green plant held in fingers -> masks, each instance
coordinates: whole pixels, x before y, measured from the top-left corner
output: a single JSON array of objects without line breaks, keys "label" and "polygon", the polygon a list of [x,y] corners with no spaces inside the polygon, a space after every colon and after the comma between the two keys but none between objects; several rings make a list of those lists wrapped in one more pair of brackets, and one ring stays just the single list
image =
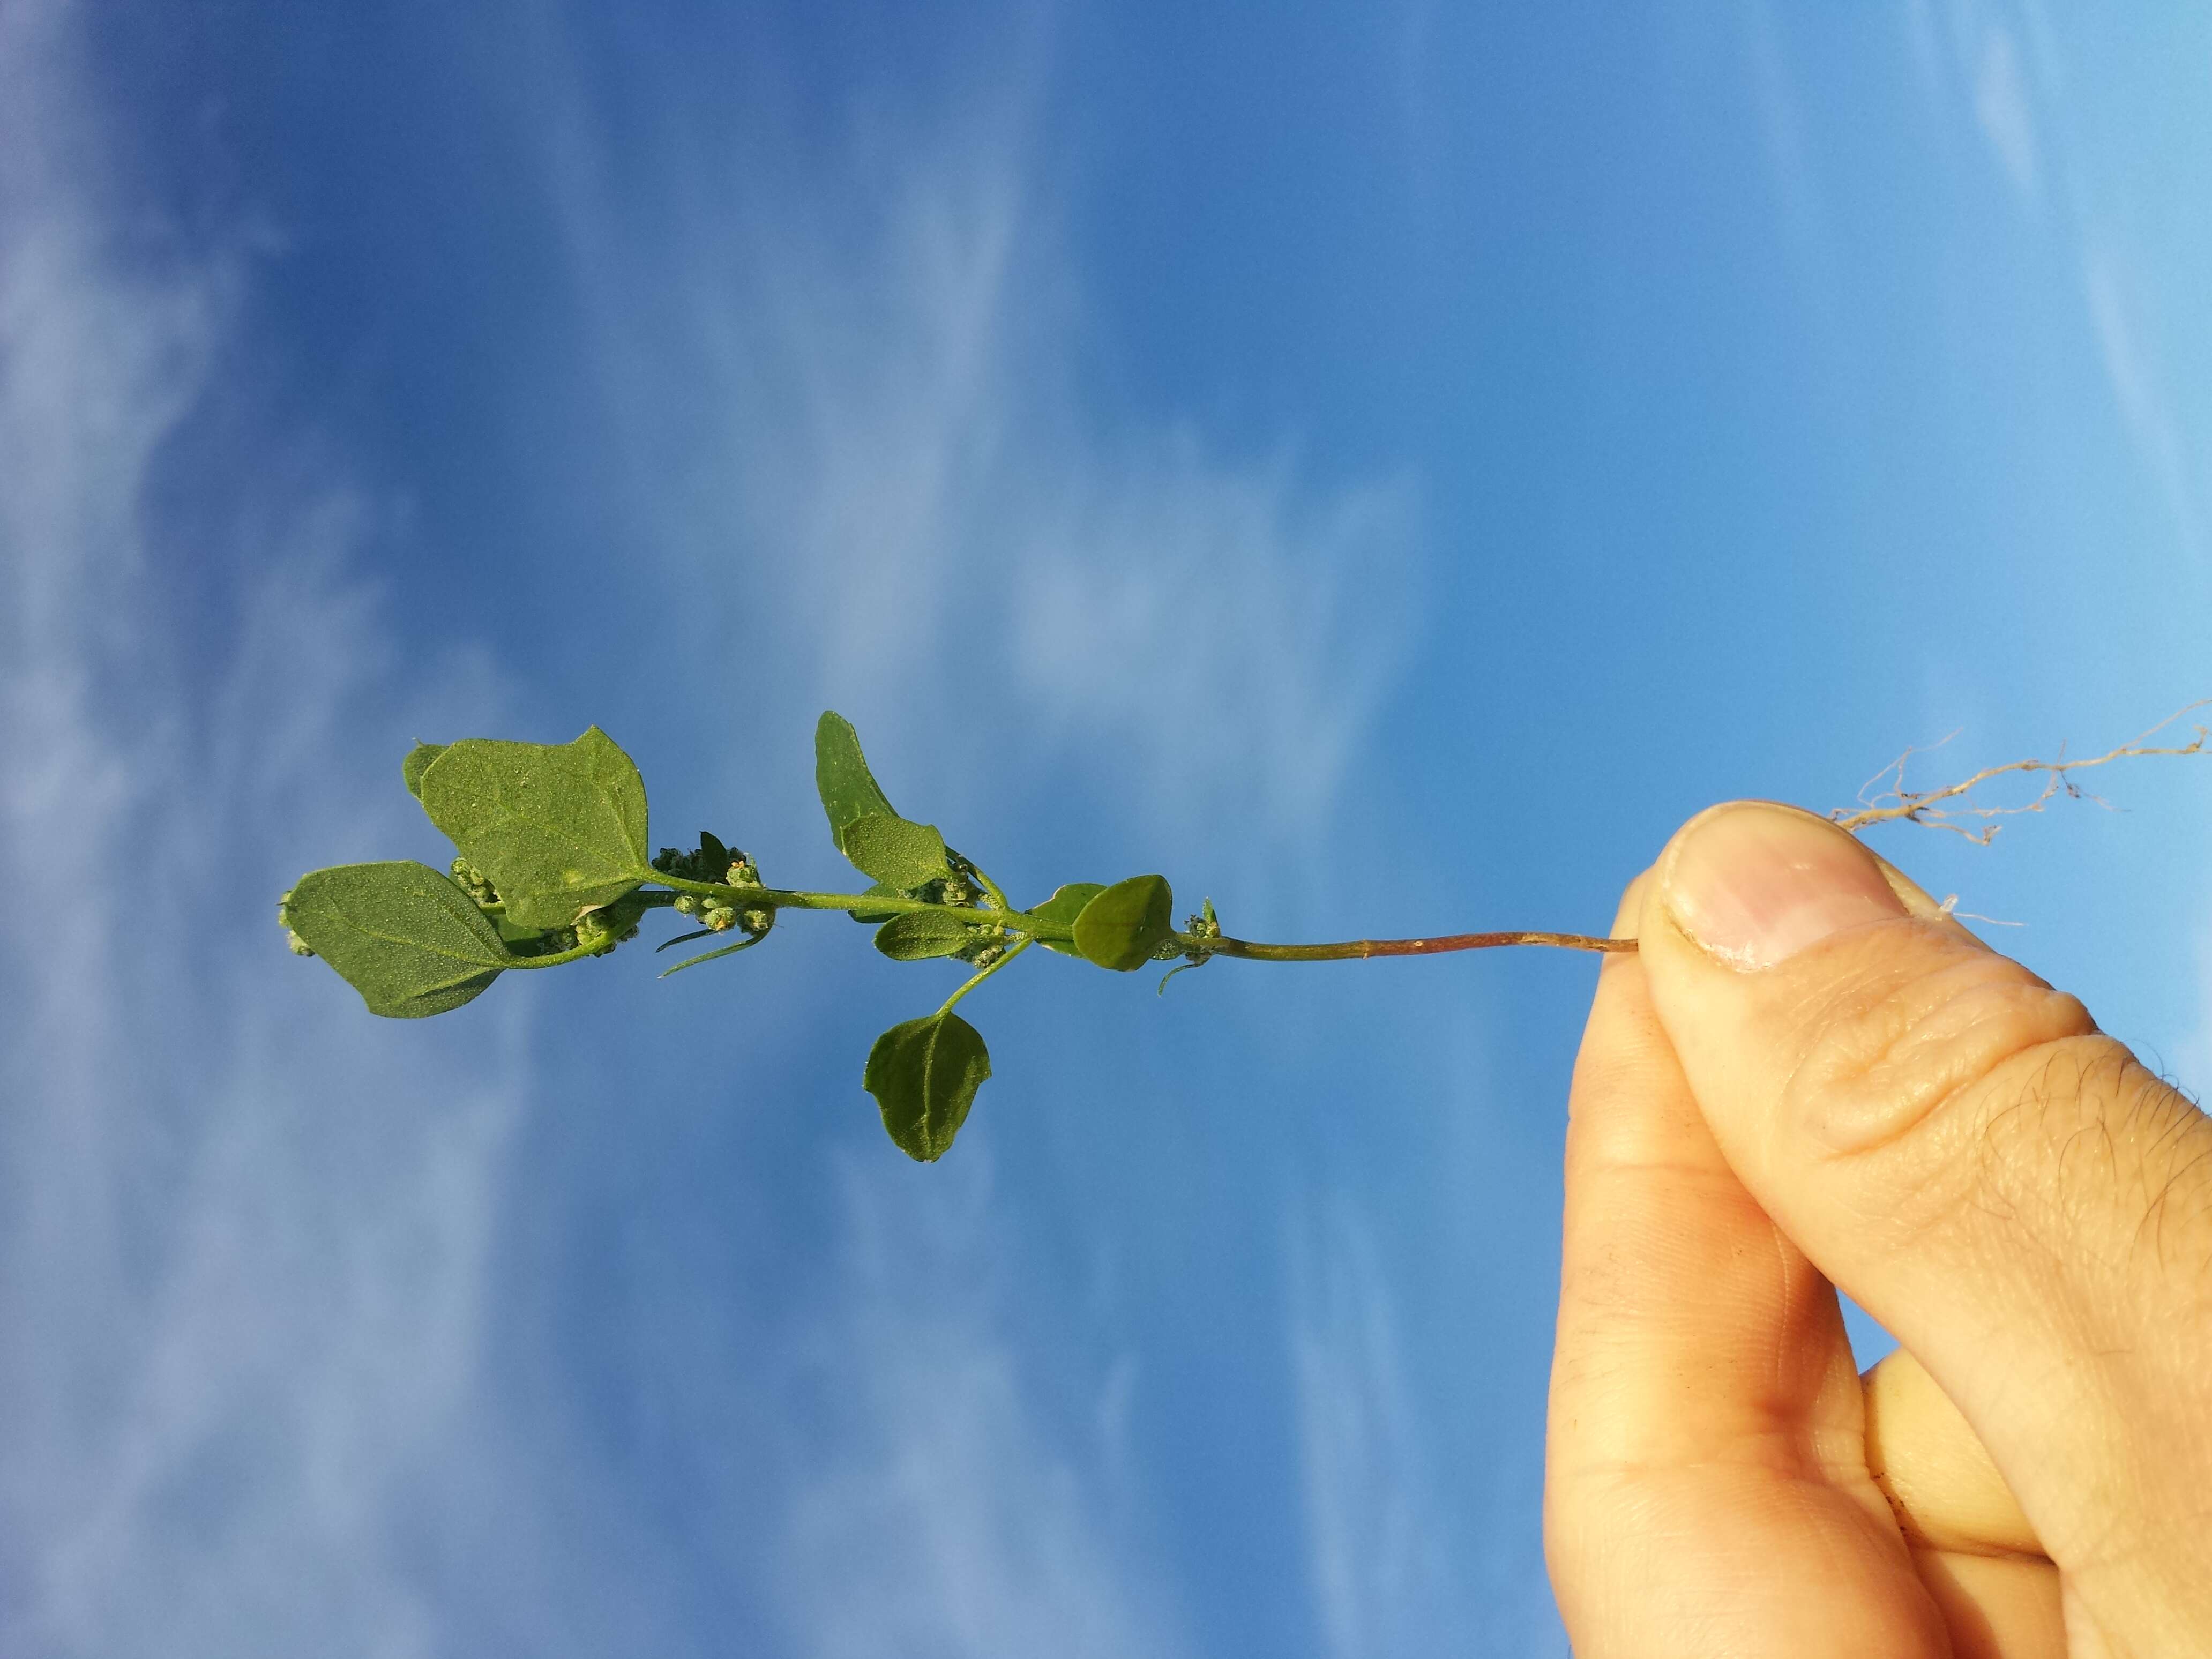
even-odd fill
[{"label": "green plant held in fingers", "polygon": [[[647,912],[668,908],[699,924],[657,948],[708,939],[726,941],[677,963],[669,974],[750,949],[767,939],[785,910],[842,911],[873,927],[876,949],[898,962],[954,958],[974,970],[934,1012],[891,1026],[872,1046],[861,1078],[893,1141],[915,1160],[933,1161],[951,1147],[992,1066],[983,1037],[954,1010],[970,993],[1035,946],[1123,974],[1155,963],[1180,963],[1168,976],[1221,957],[1283,963],[1425,955],[1511,945],[1632,951],[1633,940],[1522,930],[1306,945],[1261,944],[1225,934],[1209,900],[1176,927],[1171,887],[1158,873],[1064,884],[1029,908],[1018,908],[979,865],[949,846],[938,828],[899,815],[872,775],[851,723],[824,712],[815,735],[817,785],[835,845],[872,885],[854,894],[769,887],[751,858],[706,831],[690,852],[666,847],[649,855],[647,792],[631,758],[595,726],[565,745],[478,739],[416,746],[403,761],[404,782],[457,850],[447,872],[408,860],[341,866],[309,872],[280,898],[279,915],[295,951],[325,959],[378,1015],[415,1018],[454,1009],[482,994],[502,972],[547,969],[608,953],[636,933]],[[2136,740],[2091,760],[2014,762],[1932,792],[1906,790],[1900,757],[1893,785],[1832,816],[1847,830],[1902,819],[1988,841],[1996,817],[2035,810],[2057,793],[2081,793],[2069,774],[2129,755],[2202,753],[2205,728],[2188,745],[2148,748]],[[2045,774],[2043,793],[2024,804],[1991,808],[1967,804],[1977,786],[2009,772]]]}]

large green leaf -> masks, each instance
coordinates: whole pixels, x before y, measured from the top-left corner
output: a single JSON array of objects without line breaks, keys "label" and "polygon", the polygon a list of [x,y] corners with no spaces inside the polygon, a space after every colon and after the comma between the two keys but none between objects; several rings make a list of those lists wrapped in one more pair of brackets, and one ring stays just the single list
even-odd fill
[{"label": "large green leaf", "polygon": [[1152,959],[1154,950],[1172,934],[1172,890],[1164,878],[1154,874],[1134,877],[1109,886],[1090,899],[1077,916],[1073,928],[1076,950],[1083,957],[1102,967],[1120,971],[1133,971]]},{"label": "large green leaf", "polygon": [[287,924],[363,996],[370,1012],[393,1018],[419,1018],[444,1012],[473,1000],[513,961],[491,920],[447,876],[418,862],[389,861],[324,868],[306,874],[294,888],[284,908]]},{"label": "large green leaf", "polygon": [[403,760],[403,778],[407,788],[419,801],[422,798],[422,778],[430,764],[444,753],[447,745],[418,742]]},{"label": "large green leaf", "polygon": [[421,775],[421,796],[428,815],[496,889],[512,921],[530,927],[566,927],[586,908],[610,902],[652,877],[647,854],[647,810],[643,784],[629,757],[595,726],[570,744],[556,745],[469,738],[449,745]]},{"label": "large green leaf", "polygon": [[916,961],[951,956],[967,946],[975,937],[972,925],[944,913],[918,912],[895,915],[878,929],[873,939],[878,951],[896,961]]},{"label": "large green leaf", "polygon": [[853,725],[834,711],[824,711],[817,725],[816,746],[817,789],[836,844],[843,850],[847,830],[856,821],[870,816],[898,817],[868,768]]},{"label": "large green leaf", "polygon": [[[1030,914],[1041,920],[1056,922],[1070,929],[1086,904],[1104,890],[1103,884],[1094,883],[1075,883],[1060,886],[1048,900],[1032,908]],[[1082,954],[1070,939],[1041,939],[1036,941],[1048,950],[1073,957]]]},{"label": "large green leaf", "polygon": [[963,1125],[977,1090],[991,1073],[988,1050],[980,1033],[954,1013],[942,1013],[900,1024],[880,1035],[872,1046],[864,1070],[864,1088],[877,1099],[885,1128],[900,1148],[918,1161],[933,1161],[943,1155]]},{"label": "large green leaf", "polygon": [[846,830],[842,847],[851,863],[879,884],[903,893],[951,874],[943,837],[934,828],[892,816],[872,815],[855,820]]}]

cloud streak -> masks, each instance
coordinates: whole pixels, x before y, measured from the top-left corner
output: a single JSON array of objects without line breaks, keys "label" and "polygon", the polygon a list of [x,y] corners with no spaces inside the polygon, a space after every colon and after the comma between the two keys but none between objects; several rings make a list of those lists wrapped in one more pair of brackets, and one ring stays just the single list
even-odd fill
[{"label": "cloud streak", "polygon": [[[981,114],[895,136],[860,125],[817,174],[763,199],[738,144],[726,173],[693,172],[680,200],[617,202],[574,109],[548,159],[586,288],[597,293],[602,371],[625,409],[626,451],[668,457],[709,486],[640,505],[657,522],[673,577],[698,592],[720,578],[724,616],[761,606],[789,621],[778,644],[815,695],[871,714],[892,743],[952,721],[961,703],[988,702],[1026,765],[1057,765],[1091,753],[1130,757],[1114,792],[1149,823],[1188,829],[1231,804],[1259,831],[1294,842],[1316,830],[1342,790],[1355,750],[1415,635],[1421,540],[1419,491],[1406,476],[1379,476],[1318,490],[1300,484],[1294,442],[1255,457],[1223,457],[1186,419],[1102,412],[1079,384],[1091,326],[1054,203],[1034,179],[1042,136],[1023,114],[1036,100],[1018,83]],[[681,294],[684,303],[641,314],[629,295]],[[694,135],[686,154],[715,154],[720,135]]]},{"label": "cloud streak", "polygon": [[[0,1373],[0,1648],[32,1655],[438,1654],[478,1629],[542,1652],[624,1635],[680,1652],[688,1571],[730,1571],[800,1652],[1171,1656],[1184,1650],[1171,1578],[1141,1550],[1120,1438],[1137,1362],[1123,1353],[1072,1417],[1025,1367],[994,1257],[1006,1244],[980,1160],[921,1200],[889,1175],[846,1182],[843,1263],[818,1316],[769,1317],[820,1370],[727,1385],[762,1417],[700,1452],[762,1473],[760,1535],[696,1540],[708,1566],[653,1562],[620,1526],[653,1506],[647,1476],[592,1459],[591,1425],[532,1404],[494,1352],[517,1138],[535,1100],[526,991],[421,1027],[367,1021],[342,989],[280,951],[270,872],[405,846],[410,813],[387,763],[418,731],[496,730],[512,694],[481,660],[415,664],[361,570],[384,531],[381,503],[261,429],[238,381],[257,274],[242,242],[140,233],[159,216],[115,164],[77,10],[15,0],[0,15],[0,845],[20,933],[52,943],[3,966],[19,1099],[0,1133],[0,1315],[17,1335]],[[668,453],[669,422],[696,433],[660,514],[664,567],[738,635],[763,606],[805,703],[833,685],[924,734],[981,677],[995,685],[1013,761],[1045,770],[1093,750],[1125,756],[1101,793],[1186,831],[1225,805],[1286,846],[1309,839],[1334,807],[1414,625],[1419,501],[1403,477],[1302,486],[1292,445],[1227,459],[1184,420],[1096,417],[1074,384],[1082,326],[1071,270],[1012,123],[919,141],[902,166],[742,202],[691,195],[642,270],[629,225],[578,171],[565,175],[580,260],[603,286],[604,368],[626,400],[634,453]],[[918,1250],[973,1290],[919,1310],[902,1290]],[[187,440],[198,474],[191,538],[166,510]],[[684,301],[642,323],[625,300],[672,274]],[[712,1310],[662,1308],[669,1328],[708,1340]]]},{"label": "cloud streak", "polygon": [[[1947,11],[1949,74],[1972,113],[1984,146],[2023,211],[2033,216],[2054,202],[2069,254],[2077,263],[2082,308],[2116,409],[2145,472],[2161,498],[2180,543],[2201,560],[2204,549],[2197,482],[2169,386],[2163,383],[2132,264],[2093,175],[2085,148],[2070,130],[2064,65],[2047,18],[2033,0],[2003,8],[1983,0],[1953,0]],[[1921,0],[1907,11],[1924,76],[1941,82],[1946,69]]]},{"label": "cloud streak", "polygon": [[[269,485],[270,452],[232,457],[227,546],[179,538],[152,505],[176,441],[221,400],[245,274],[235,250],[146,238],[144,205],[110,165],[77,13],[21,0],[0,11],[0,848],[15,937],[37,945],[0,965],[11,1090],[0,1139],[0,1315],[10,1334],[0,1382],[0,1648],[24,1656],[432,1652],[436,1620],[408,1553],[401,1499],[444,1456],[472,1390],[501,1151],[521,1107],[520,1010],[413,1042],[373,1024],[273,947],[271,877],[307,842],[355,847],[396,825],[333,755],[396,753],[390,646],[373,598],[343,575],[364,531],[363,504],[341,485]],[[461,664],[429,696],[455,708],[491,701],[485,677]],[[183,587],[210,599],[189,635],[162,597]]]},{"label": "cloud streak", "polygon": [[[797,1380],[809,1404],[786,1420],[823,1425],[806,1442],[776,1551],[775,1584],[797,1650],[835,1659],[1062,1655],[1073,1659],[1169,1659],[1187,1650],[1162,1575],[1133,1542],[1132,1519],[1114,1499],[1115,1450],[1110,1433],[1089,1436],[1050,1425],[1006,1327],[1008,1237],[992,1214],[990,1169],[973,1158],[921,1188],[881,1164],[843,1170],[847,1244],[834,1291],[795,1345],[808,1362]],[[1107,1410],[1126,1370],[1117,1365],[1100,1386]]]},{"label": "cloud streak", "polygon": [[1461,1599],[1464,1576],[1427,1478],[1433,1463],[1401,1358],[1394,1303],[1368,1228],[1340,1200],[1310,1238],[1294,1243],[1292,1362],[1296,1382],[1311,1581],[1331,1659],[1370,1659],[1466,1650],[1471,1621]]}]

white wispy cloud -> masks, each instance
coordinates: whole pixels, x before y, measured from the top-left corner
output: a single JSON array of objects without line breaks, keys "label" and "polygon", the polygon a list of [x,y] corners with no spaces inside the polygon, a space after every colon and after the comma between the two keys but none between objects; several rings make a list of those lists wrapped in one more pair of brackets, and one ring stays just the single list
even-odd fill
[{"label": "white wispy cloud", "polygon": [[88,19],[68,6],[15,0],[0,9],[0,849],[15,948],[0,965],[0,1039],[10,1058],[0,1148],[0,1649],[27,1656],[429,1653],[436,1624],[409,1550],[403,1494],[450,1454],[473,1386],[501,1151],[521,1103],[518,1004],[461,1030],[400,1041],[286,956],[273,929],[273,891],[303,846],[351,850],[393,829],[389,800],[337,757],[398,752],[410,711],[488,707],[495,690],[467,663],[400,696],[376,601],[345,578],[367,507],[339,482],[294,489],[268,453],[229,456],[230,507],[185,539],[155,506],[178,434],[222,398],[246,270],[234,250],[159,233],[113,166],[82,51]]},{"label": "white wispy cloud", "polygon": [[[776,647],[814,695],[871,708],[892,742],[946,723],[959,703],[988,700],[1025,765],[1091,752],[1122,757],[1115,793],[1152,822],[1187,826],[1231,805],[1256,834],[1297,841],[1316,830],[1417,630],[1421,509],[1412,479],[1389,474],[1317,488],[1304,483],[1294,436],[1258,455],[1225,456],[1188,418],[1103,411],[1078,385],[1086,345],[1085,301],[1053,195],[1033,175],[1041,137],[1023,113],[1041,100],[1017,73],[997,104],[894,135],[866,124],[813,175],[769,191],[750,177],[744,145],[730,144],[726,172],[690,167],[678,201],[617,200],[588,141],[589,115],[572,112],[549,162],[586,283],[600,295],[602,372],[627,410],[628,448],[705,483],[673,501],[660,489],[639,506],[656,524],[675,580],[709,594],[733,629],[751,611],[778,617]],[[681,295],[676,304],[640,308],[643,293]],[[685,155],[714,155],[717,139],[694,138]]]},{"label": "white wispy cloud", "polygon": [[1008,1323],[1007,1226],[993,1214],[989,1161],[974,1156],[915,1182],[912,1171],[872,1163],[843,1170],[847,1242],[830,1297],[795,1342],[808,1410],[793,1412],[793,1490],[770,1576],[796,1650],[836,1658],[1067,1656],[1067,1659],[1167,1659],[1188,1650],[1159,1564],[1147,1560],[1120,1488],[1112,1415],[1129,1385],[1127,1363],[1116,1363],[1100,1381],[1091,1420],[1049,1427]]},{"label": "white wispy cloud", "polygon": [[2021,199],[2033,203],[2040,197],[2038,143],[2020,51],[2012,31],[1991,22],[1983,29],[1972,70],[1975,113],[1988,143]]},{"label": "white wispy cloud", "polygon": [[1786,225],[1800,259],[1823,269],[1827,262],[1827,209],[1808,144],[1802,102],[1788,56],[1786,33],[1766,0],[1748,0],[1739,11],[1747,76],[1767,161]]},{"label": "white wispy cloud", "polygon": [[1474,1622],[1464,1596],[1474,1574],[1460,1555],[1431,1485],[1434,1455],[1408,1385],[1393,1297],[1369,1230],[1346,1200],[1328,1205],[1309,1236],[1294,1238],[1291,1357],[1296,1382],[1310,1582],[1328,1652],[1336,1659],[1370,1659],[1468,1650]]},{"label": "white wispy cloud", "polygon": [[2126,264],[2111,246],[2093,240],[2083,251],[2082,288],[2100,356],[2117,405],[2144,465],[2160,490],[2185,546],[2201,552],[2203,542],[2198,527],[2197,489],[2173,405],[2141,337],[2138,308],[2130,294]]},{"label": "white wispy cloud", "polygon": [[[0,845],[19,933],[43,946],[4,965],[12,1110],[0,1133],[0,1307],[16,1337],[0,1365],[0,1648],[35,1656],[442,1653],[462,1629],[498,1629],[532,1652],[641,1640],[669,1622],[637,1547],[538,1515],[539,1497],[592,1512],[590,1452],[499,1389],[486,1353],[511,1142],[531,1094],[526,996],[503,996],[436,1026],[385,1026],[279,947],[270,888],[306,863],[404,844],[387,759],[420,730],[498,729],[502,689],[482,664],[450,664],[404,693],[377,593],[355,580],[380,510],[338,475],[196,450],[223,502],[186,542],[156,506],[178,440],[228,402],[253,271],[238,246],[175,237],[147,252],[147,208],[111,164],[72,8],[14,0],[0,14],[0,553],[9,623],[0,684]],[[1141,807],[1172,819],[1233,800],[1267,833],[1295,838],[1327,812],[1409,628],[1415,505],[1402,479],[1308,490],[1287,456],[1224,462],[1182,422],[1097,429],[1071,391],[1066,283],[1012,151],[981,142],[930,150],[846,221],[782,209],[705,227],[673,344],[719,364],[682,556],[732,529],[782,557],[679,571],[720,590],[732,628],[764,599],[817,685],[859,686],[895,705],[972,631],[994,641],[1034,757],[1096,742],[1127,751]],[[775,1412],[719,1454],[765,1469],[769,1563],[727,1562],[805,1653],[1156,1656],[1181,1652],[1172,1582],[1134,1540],[1137,1490],[1117,1450],[1135,1370],[1125,1354],[1098,1380],[1097,1408],[1062,1421],[1025,1373],[989,1258],[999,1240],[981,1187],[852,1180],[847,1267],[801,1342],[831,1380],[827,1394],[740,1382],[734,1395]],[[919,1310],[900,1291],[918,1250],[975,1288]],[[448,1582],[455,1550],[504,1598]],[[659,394],[653,359],[631,353],[640,399]]]},{"label": "white wispy cloud", "polygon": [[1931,85],[1954,87],[1972,113],[1984,145],[2024,211],[2038,216],[2051,204],[2064,251],[2077,266],[2083,313],[2119,416],[2149,481],[2162,499],[2180,544],[2200,559],[2204,552],[2199,501],[2203,488],[2170,386],[2163,374],[2136,266],[2076,128],[2061,49],[2049,20],[2035,0],[1952,0],[1945,14],[1945,50],[1938,50],[1923,0],[1912,0],[1907,9],[1917,58]]}]

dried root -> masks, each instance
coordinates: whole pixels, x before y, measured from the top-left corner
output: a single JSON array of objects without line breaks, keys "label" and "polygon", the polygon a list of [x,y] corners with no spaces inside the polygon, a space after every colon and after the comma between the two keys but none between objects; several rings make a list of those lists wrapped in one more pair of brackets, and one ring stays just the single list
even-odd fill
[{"label": "dried root", "polygon": [[[2046,803],[2062,794],[2110,808],[2110,803],[2081,787],[2070,775],[2126,757],[2192,755],[2206,752],[2212,735],[2204,723],[2193,726],[2193,738],[2186,744],[2154,746],[2148,741],[2191,712],[2212,704],[2210,697],[2190,703],[2130,740],[2101,755],[2077,760],[2066,759],[2063,748],[2057,760],[2026,759],[1986,769],[1960,781],[1926,792],[1905,787],[1906,763],[1917,754],[1929,753],[1958,735],[1955,732],[1935,744],[1910,748],[1863,786],[1856,808],[1834,810],[1829,816],[1840,827],[1855,832],[1876,823],[1903,820],[1955,834],[1986,846],[2002,826],[2000,819],[2042,811]],[[2037,793],[2026,801],[1984,805],[1972,798],[1979,787],[2009,775],[2036,775],[2044,779]]]}]

